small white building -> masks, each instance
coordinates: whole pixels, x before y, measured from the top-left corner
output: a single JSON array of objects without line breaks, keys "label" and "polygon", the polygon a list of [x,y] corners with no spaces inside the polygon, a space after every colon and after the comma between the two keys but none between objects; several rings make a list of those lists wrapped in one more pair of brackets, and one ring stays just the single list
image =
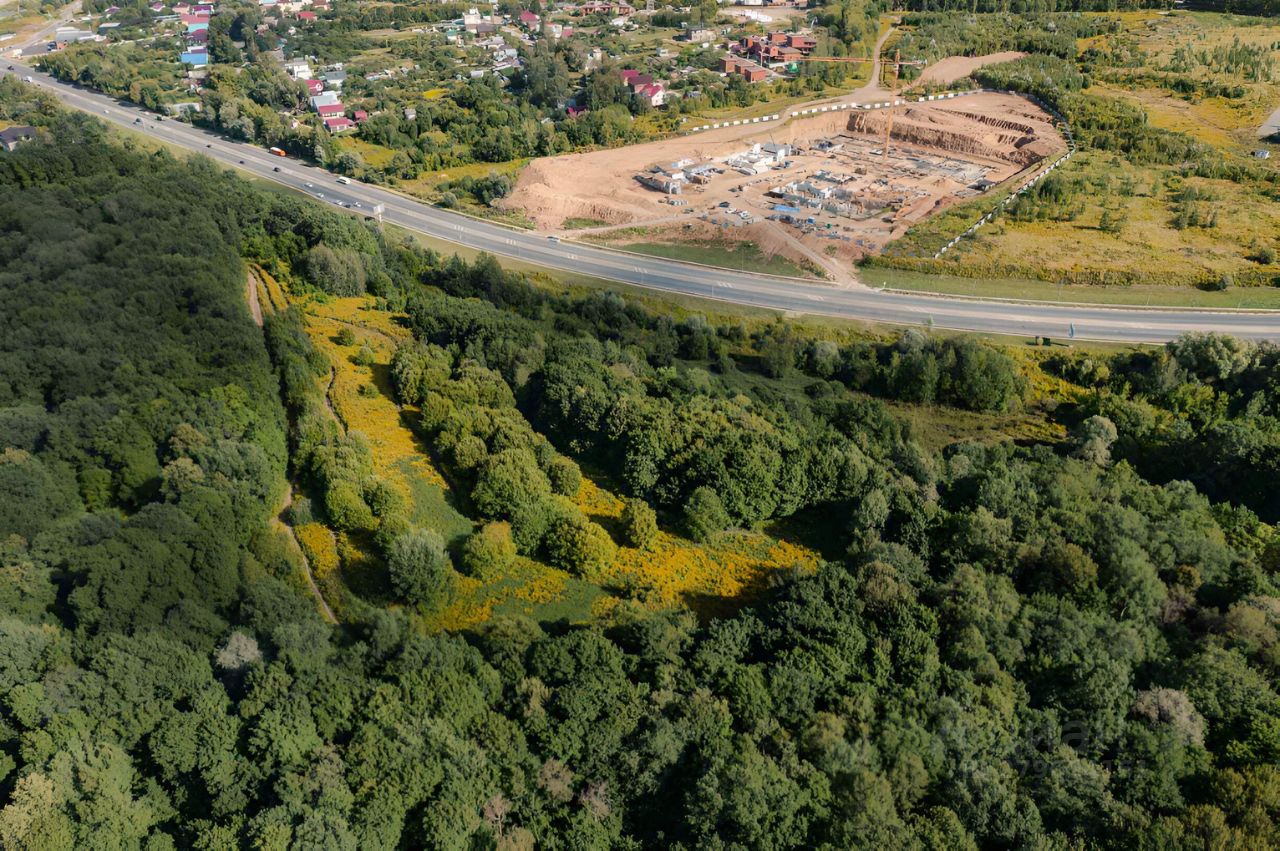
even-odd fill
[{"label": "small white building", "polygon": [[307,59],[299,58],[287,60],[283,64],[284,71],[297,80],[309,80],[313,78],[313,71]]}]

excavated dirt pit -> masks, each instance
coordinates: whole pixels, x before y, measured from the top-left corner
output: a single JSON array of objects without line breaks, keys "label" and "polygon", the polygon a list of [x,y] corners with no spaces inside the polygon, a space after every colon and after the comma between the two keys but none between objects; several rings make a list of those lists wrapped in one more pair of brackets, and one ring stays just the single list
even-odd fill
[{"label": "excavated dirt pit", "polygon": [[[711,226],[724,238],[756,241],[766,228],[794,261],[829,257],[828,266],[877,251],[917,222],[953,204],[978,196],[1064,147],[1048,115],[1021,97],[999,94],[981,94],[934,102],[913,103],[894,108],[888,150],[884,143],[890,110],[850,110],[794,119],[785,123],[728,128],[624,148],[534,160],[524,171],[504,206],[524,211],[544,231],[560,231],[567,219],[584,219],[606,224],[570,232],[607,240],[610,230],[643,225],[651,234],[665,229],[701,232]],[[667,195],[640,182],[655,164],[700,176],[681,183],[681,194]],[[770,145],[786,144],[789,150],[769,164]],[[619,242],[635,238],[619,232]]]}]

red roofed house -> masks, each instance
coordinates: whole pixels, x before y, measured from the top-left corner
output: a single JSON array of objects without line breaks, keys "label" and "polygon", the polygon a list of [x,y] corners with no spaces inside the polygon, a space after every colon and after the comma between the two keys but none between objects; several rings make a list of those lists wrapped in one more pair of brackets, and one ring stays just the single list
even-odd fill
[{"label": "red roofed house", "polygon": [[310,79],[304,81],[310,96],[318,95],[325,90],[323,81]]},{"label": "red roofed house", "polygon": [[364,122],[368,119],[368,113],[364,110],[355,110],[353,113],[353,118],[356,124],[360,124]]},{"label": "red roofed house", "polygon": [[187,33],[185,37],[187,42],[191,44],[202,44],[207,42],[209,37],[209,33],[207,29],[200,29]]},{"label": "red roofed house", "polygon": [[181,22],[185,24],[208,24],[210,19],[208,15],[184,14],[180,16]]},{"label": "red roofed house", "polygon": [[645,74],[633,69],[627,69],[622,71],[620,75],[622,82],[630,88],[633,93],[640,87],[650,84],[654,82],[652,76]]},{"label": "red roofed house", "polygon": [[196,4],[190,7],[191,14],[201,14],[212,15],[214,11],[214,4]]},{"label": "red roofed house", "polygon": [[521,25],[528,29],[533,29],[537,27],[540,20],[539,16],[527,10],[520,12],[518,20]]},{"label": "red roofed house", "polygon": [[348,131],[354,128],[355,124],[349,119],[343,116],[326,118],[323,123],[326,130],[332,133],[336,133]]},{"label": "red roofed house", "polygon": [[173,5],[173,12],[180,15],[188,13],[191,7],[189,3],[185,2],[179,2]]},{"label": "red roofed house", "polygon": [[309,11],[302,11],[297,13],[297,19],[301,21],[313,22],[313,21],[317,20],[317,16],[315,12]]},{"label": "red roofed house", "polygon": [[343,115],[345,111],[345,107],[340,103],[335,104],[324,104],[316,107],[316,111],[322,118],[339,117]]},{"label": "red roofed house", "polygon": [[636,96],[646,99],[653,107],[662,106],[665,102],[665,89],[661,83],[651,83],[641,87],[635,91]]},{"label": "red roofed house", "polygon": [[665,90],[663,84],[655,82],[651,75],[643,74],[633,69],[625,69],[621,73],[622,82],[627,85],[631,92],[639,97],[646,99],[653,106],[662,106],[665,101]]}]

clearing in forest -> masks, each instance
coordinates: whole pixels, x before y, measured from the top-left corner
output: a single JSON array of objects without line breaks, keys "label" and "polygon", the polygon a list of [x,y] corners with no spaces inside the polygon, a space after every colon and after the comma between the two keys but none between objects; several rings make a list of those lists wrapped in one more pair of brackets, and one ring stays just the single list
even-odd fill
[{"label": "clearing in forest", "polygon": [[[726,612],[766,588],[775,571],[815,570],[820,558],[812,550],[754,531],[727,532],[711,544],[700,545],[664,530],[650,551],[619,547],[619,557],[597,584],[536,560],[520,556],[502,576],[457,576],[452,602],[423,620],[424,628],[458,630],[473,627],[499,614],[519,614],[539,620],[586,620],[607,614],[628,597],[654,609],[686,605],[703,615]],[[325,380],[332,411],[345,430],[362,433],[369,443],[376,475],[402,494],[412,507],[412,523],[436,530],[455,549],[475,527],[412,427],[417,410],[397,404],[390,379],[390,362],[396,346],[412,337],[394,314],[377,308],[373,298],[307,298],[300,299],[310,340],[333,364],[332,381]],[[332,532],[313,522],[299,526],[298,535],[311,560],[318,585],[340,613],[349,594],[373,603],[389,602],[385,570],[371,537]],[[586,477],[575,501],[590,518],[614,532],[624,502]]]}]

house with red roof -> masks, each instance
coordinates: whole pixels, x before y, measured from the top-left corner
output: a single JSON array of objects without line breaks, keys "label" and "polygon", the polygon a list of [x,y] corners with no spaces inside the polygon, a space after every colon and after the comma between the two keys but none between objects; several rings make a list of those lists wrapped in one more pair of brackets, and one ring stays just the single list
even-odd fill
[{"label": "house with red roof", "polygon": [[356,124],[361,124],[368,120],[368,113],[364,110],[358,109],[353,111],[353,119]]},{"label": "house with red roof", "polygon": [[313,22],[317,20],[317,16],[315,12],[309,11],[301,11],[303,12],[298,12],[296,16],[299,21],[309,22]]},{"label": "house with red roof", "polygon": [[308,79],[304,81],[310,96],[318,95],[324,91],[324,84],[321,80]]},{"label": "house with red roof", "polygon": [[651,83],[641,87],[634,92],[637,96],[649,102],[651,106],[657,107],[664,105],[666,96],[665,87],[660,83]]},{"label": "house with red roof", "polygon": [[640,87],[654,82],[653,77],[633,69],[624,69],[620,74],[622,82],[634,92]]},{"label": "house with red roof", "polygon": [[344,105],[340,103],[334,103],[330,104],[321,104],[316,107],[316,112],[323,118],[337,117],[344,115],[345,111]]},{"label": "house with red roof", "polygon": [[536,29],[540,22],[539,16],[528,10],[524,10],[520,14],[517,19],[520,25],[527,29]]},{"label": "house with red roof", "polygon": [[337,116],[339,117],[325,118],[323,122],[325,129],[332,133],[339,133],[349,131],[355,128],[355,123],[343,116]]},{"label": "house with red roof", "polygon": [[665,103],[666,93],[663,84],[655,81],[651,75],[645,74],[633,69],[624,69],[620,75],[623,83],[637,96],[648,101],[653,106],[660,106]]}]

